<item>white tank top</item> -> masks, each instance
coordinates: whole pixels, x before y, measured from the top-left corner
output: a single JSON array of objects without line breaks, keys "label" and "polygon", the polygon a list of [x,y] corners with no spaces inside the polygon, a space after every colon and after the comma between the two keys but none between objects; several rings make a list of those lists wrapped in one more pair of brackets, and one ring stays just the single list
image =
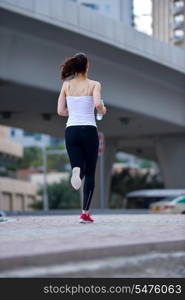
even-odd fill
[{"label": "white tank top", "polygon": [[94,101],[93,100],[93,96],[66,96],[66,99],[68,111],[69,114],[68,119],[66,123],[66,127],[76,125],[92,125],[96,127],[97,127],[95,119],[94,109],[95,109]]}]

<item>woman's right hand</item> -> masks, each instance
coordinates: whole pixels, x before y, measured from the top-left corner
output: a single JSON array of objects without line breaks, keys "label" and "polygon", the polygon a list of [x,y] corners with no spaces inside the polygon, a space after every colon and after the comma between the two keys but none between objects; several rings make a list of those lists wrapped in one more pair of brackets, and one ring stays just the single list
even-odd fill
[{"label": "woman's right hand", "polygon": [[107,112],[107,109],[104,105],[103,110],[103,114],[104,116]]}]

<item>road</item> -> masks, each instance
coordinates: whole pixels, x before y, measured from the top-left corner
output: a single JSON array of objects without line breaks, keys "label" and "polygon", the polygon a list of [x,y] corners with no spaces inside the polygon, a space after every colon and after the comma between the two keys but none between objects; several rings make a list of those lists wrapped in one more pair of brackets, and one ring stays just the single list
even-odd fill
[{"label": "road", "polygon": [[79,216],[75,215],[35,216],[26,216],[8,217],[8,221],[0,223],[0,277],[28,277],[32,276],[37,277],[42,276],[65,277],[69,276],[74,277],[82,276],[89,277],[185,277],[185,219],[183,215],[179,215],[119,214],[98,214],[93,216],[96,221],[92,224],[79,224]]}]

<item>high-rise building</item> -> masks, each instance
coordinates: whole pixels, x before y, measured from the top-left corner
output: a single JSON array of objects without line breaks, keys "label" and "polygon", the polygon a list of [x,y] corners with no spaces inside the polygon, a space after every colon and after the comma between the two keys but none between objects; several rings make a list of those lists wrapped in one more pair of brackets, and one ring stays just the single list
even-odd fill
[{"label": "high-rise building", "polygon": [[59,144],[63,143],[64,138],[59,138],[55,137],[45,134],[30,131],[21,129],[22,128],[17,128],[7,127],[8,129],[8,135],[11,140],[13,140],[19,143],[24,147],[37,146],[37,147],[50,146],[56,146]]},{"label": "high-rise building", "polygon": [[185,48],[185,0],[153,0],[152,6],[153,28],[153,36],[164,42],[172,44],[180,47]]}]

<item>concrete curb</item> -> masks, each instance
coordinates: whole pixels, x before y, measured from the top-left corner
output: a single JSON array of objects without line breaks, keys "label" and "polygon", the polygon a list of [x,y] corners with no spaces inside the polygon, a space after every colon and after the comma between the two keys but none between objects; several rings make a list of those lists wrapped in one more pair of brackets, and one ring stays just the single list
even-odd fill
[{"label": "concrete curb", "polygon": [[20,256],[0,259],[0,271],[13,270],[28,267],[41,266],[45,266],[57,264],[61,264],[69,262],[77,262],[95,259],[102,259],[115,256],[132,256],[151,253],[151,252],[160,253],[168,253],[176,251],[185,251],[185,240],[181,240],[177,241],[172,241],[152,243],[138,244],[125,245],[106,247],[86,249],[75,250],[71,251],[61,252],[42,254],[31,256]]}]

